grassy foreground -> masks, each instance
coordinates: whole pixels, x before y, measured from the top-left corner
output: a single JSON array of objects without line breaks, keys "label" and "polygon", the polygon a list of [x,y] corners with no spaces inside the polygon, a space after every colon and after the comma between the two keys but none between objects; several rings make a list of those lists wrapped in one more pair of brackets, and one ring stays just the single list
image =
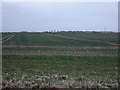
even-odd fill
[{"label": "grassy foreground", "polygon": [[[78,56],[11,56],[3,55],[2,60],[3,68],[3,79],[4,87],[8,87],[7,83],[12,84],[11,87],[16,85],[19,87],[29,87],[31,88],[35,86],[35,85],[39,85],[42,87],[48,86],[53,87],[61,87],[65,88],[70,87],[80,87],[78,88],[85,87],[97,87],[95,86],[102,88],[114,88],[118,86],[117,80],[118,76],[118,57],[105,57],[107,56],[102,57],[96,56],[98,57],[92,56],[86,56],[82,57]],[[39,83],[43,82],[45,84],[44,85]]]}]

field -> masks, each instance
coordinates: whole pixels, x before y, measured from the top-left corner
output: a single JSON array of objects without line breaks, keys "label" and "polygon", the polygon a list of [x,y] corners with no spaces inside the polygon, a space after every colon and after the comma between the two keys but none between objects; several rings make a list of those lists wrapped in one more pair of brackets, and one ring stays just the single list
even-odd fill
[{"label": "field", "polygon": [[11,87],[11,88],[15,87],[22,88],[110,88],[117,88],[118,86],[118,37],[118,33],[112,33],[90,32],[44,32],[40,33],[34,32],[30,33],[25,32],[21,33],[2,33],[2,64],[3,68],[2,72],[3,76],[3,88]]}]

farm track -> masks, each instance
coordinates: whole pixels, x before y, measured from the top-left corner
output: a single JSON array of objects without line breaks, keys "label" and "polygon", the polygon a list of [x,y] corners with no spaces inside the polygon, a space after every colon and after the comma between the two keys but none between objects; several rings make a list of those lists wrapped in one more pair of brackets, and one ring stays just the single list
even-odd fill
[{"label": "farm track", "polygon": [[114,43],[108,42],[104,42],[97,40],[89,40],[84,38],[80,38],[67,36],[61,35],[49,34],[45,34],[45,35],[58,37],[63,38],[76,40],[82,40],[92,42],[96,42],[108,44],[113,45],[119,45]]},{"label": "farm track", "polygon": [[79,51],[4,51],[3,50],[2,55],[45,55],[49,56],[53,55],[57,55],[70,56],[118,56],[118,55],[110,53],[100,52],[91,52],[85,51],[87,52],[83,51],[85,52],[81,51],[83,52]]},{"label": "farm track", "polygon": [[16,35],[13,34],[11,34],[7,36],[3,38],[2,37],[2,42],[8,41],[10,39]]}]

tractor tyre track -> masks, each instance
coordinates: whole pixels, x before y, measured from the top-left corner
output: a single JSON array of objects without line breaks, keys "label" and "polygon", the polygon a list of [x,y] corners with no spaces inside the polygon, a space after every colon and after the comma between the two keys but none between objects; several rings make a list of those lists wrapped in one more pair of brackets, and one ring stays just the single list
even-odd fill
[{"label": "tractor tyre track", "polygon": [[76,40],[82,40],[86,41],[95,42],[103,43],[113,45],[117,45],[119,44],[108,42],[104,42],[96,40],[89,40],[84,38],[80,38],[72,37],[61,35],[48,34],[44,34],[46,35],[58,37],[63,38]]},{"label": "tractor tyre track", "polygon": [[2,43],[7,41],[16,35],[13,35],[15,34],[11,35],[10,35],[5,38],[2,39]]}]

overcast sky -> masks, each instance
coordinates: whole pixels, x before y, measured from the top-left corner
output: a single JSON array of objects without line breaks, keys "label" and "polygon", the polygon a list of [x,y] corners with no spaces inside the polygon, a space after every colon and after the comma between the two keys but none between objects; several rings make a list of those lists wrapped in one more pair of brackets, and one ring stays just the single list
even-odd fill
[{"label": "overcast sky", "polygon": [[76,2],[72,3],[68,2],[58,2],[60,3],[54,2],[45,2],[47,3],[39,2],[5,2],[1,5],[3,5],[2,9],[3,15],[2,19],[3,31],[23,31],[21,30],[30,31],[34,31],[59,30],[57,31],[64,30],[83,30],[101,31],[118,31],[118,3],[116,2]]}]

